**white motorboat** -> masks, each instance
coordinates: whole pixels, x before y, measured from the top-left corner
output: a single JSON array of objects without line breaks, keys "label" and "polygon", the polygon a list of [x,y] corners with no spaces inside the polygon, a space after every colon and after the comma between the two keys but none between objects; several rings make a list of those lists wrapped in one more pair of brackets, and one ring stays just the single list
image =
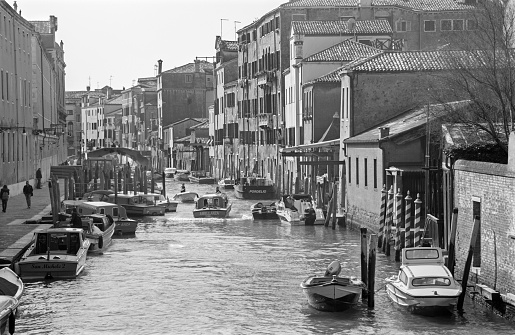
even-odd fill
[{"label": "white motorboat", "polygon": [[435,313],[443,311],[449,311],[454,308],[462,291],[462,287],[460,283],[456,281],[449,270],[444,264],[444,260],[442,250],[437,247],[416,247],[402,249],[402,263],[398,275],[387,279],[386,290],[388,295],[392,301],[401,306],[406,307],[412,312],[429,313]]},{"label": "white motorboat", "polygon": [[173,178],[176,171],[176,168],[174,168],[168,167],[170,168],[165,168],[164,172],[165,174],[165,178]]},{"label": "white motorboat", "polygon": [[323,276],[311,276],[305,279],[300,285],[308,301],[309,305],[318,310],[336,312],[346,310],[353,305],[357,304],[366,285],[356,277],[345,277],[339,276],[341,269],[340,261],[333,261],[328,267]]},{"label": "white motorboat", "polygon": [[225,178],[220,180],[219,179],[218,185],[223,188],[226,189],[234,189],[235,181],[234,179],[229,178]]},{"label": "white motorboat", "polygon": [[226,218],[229,214],[233,205],[229,203],[229,200],[224,193],[215,193],[213,194],[207,194],[198,198],[196,204],[193,214],[195,218]]},{"label": "white motorboat", "polygon": [[125,208],[117,204],[107,202],[103,201],[89,201],[80,203],[75,207],[80,215],[103,214],[113,219],[115,224],[114,230],[116,234],[127,235],[134,235],[137,228],[138,222],[135,220],[128,218],[126,212]]},{"label": "white motorboat", "polygon": [[109,202],[118,204],[125,208],[128,215],[135,216],[150,216],[165,215],[165,208],[161,206],[156,205],[152,197],[149,198],[143,194],[125,194],[116,194],[109,195]]},{"label": "white motorboat", "polygon": [[176,170],[175,174],[174,175],[174,179],[178,181],[190,181],[189,177],[190,175],[190,171],[186,170]]},{"label": "white motorboat", "polygon": [[16,312],[20,302],[21,297],[24,291],[24,284],[20,277],[8,267],[0,268],[0,334],[4,334],[4,330],[6,329],[8,324],[9,324],[9,331],[11,335],[14,331],[14,327]]},{"label": "white motorboat", "polygon": [[277,205],[277,214],[282,223],[285,223],[293,225],[320,225],[325,223],[325,218],[321,208],[316,208],[316,203],[310,194],[293,194],[289,195],[283,195]]},{"label": "white motorboat", "polygon": [[23,280],[58,279],[68,279],[77,277],[83,271],[85,267],[87,252],[90,246],[90,242],[86,237],[83,229],[77,228],[49,228],[34,232],[34,237],[30,246],[15,265],[15,270]]},{"label": "white motorboat", "polygon": [[171,198],[174,200],[180,201],[184,203],[193,202],[199,197],[197,193],[193,192],[181,192],[176,194]]}]

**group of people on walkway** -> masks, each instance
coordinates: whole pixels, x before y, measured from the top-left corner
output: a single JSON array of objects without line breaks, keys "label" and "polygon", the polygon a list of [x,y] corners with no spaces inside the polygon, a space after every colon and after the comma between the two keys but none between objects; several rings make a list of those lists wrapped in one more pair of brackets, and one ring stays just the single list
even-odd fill
[{"label": "group of people on walkway", "polygon": [[[0,199],[2,203],[2,212],[6,213],[7,205],[10,195],[10,191],[7,185],[4,185],[0,190]],[[31,209],[31,199],[33,195],[33,188],[30,184],[28,180],[27,181],[23,188],[23,193],[26,199],[27,208]],[[41,190],[41,185],[42,173],[39,167],[36,172],[36,182],[37,180],[36,188]]]}]

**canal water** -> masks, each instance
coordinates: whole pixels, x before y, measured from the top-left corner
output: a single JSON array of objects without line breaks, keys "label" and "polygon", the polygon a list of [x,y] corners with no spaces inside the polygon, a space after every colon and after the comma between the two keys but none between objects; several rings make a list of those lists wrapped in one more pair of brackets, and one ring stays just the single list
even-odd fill
[{"label": "canal water", "polygon": [[[467,299],[464,314],[433,317],[413,315],[393,304],[384,291],[384,279],[397,273],[399,264],[381,254],[377,258],[375,310],[369,311],[364,303],[344,313],[320,312],[310,308],[298,284],[308,275],[322,273],[330,262],[336,259],[341,261],[344,274],[360,276],[360,231],[339,227],[335,230],[321,226],[312,227],[283,225],[278,221],[254,222],[249,212],[252,201],[236,200],[232,191],[228,191],[229,198],[234,199],[230,219],[194,219],[192,214],[193,204],[179,204],[177,213],[168,213],[163,217],[150,217],[141,220],[135,238],[117,238],[103,255],[88,256],[86,271],[77,279],[62,281],[42,281],[27,283],[16,325],[16,334],[291,334],[515,334],[515,326]],[[214,191],[216,185],[194,185],[186,182],[186,189],[201,194]],[[180,190],[180,183],[167,179],[167,194],[172,195]]]}]

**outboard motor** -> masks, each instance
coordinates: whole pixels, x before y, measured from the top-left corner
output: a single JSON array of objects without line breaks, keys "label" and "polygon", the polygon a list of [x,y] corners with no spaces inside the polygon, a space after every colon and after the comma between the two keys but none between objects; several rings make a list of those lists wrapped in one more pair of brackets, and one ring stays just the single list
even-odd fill
[{"label": "outboard motor", "polygon": [[341,270],[341,265],[339,261],[338,260],[334,260],[336,261],[331,262],[329,266],[327,268],[325,272],[324,276],[336,276],[340,274]]}]

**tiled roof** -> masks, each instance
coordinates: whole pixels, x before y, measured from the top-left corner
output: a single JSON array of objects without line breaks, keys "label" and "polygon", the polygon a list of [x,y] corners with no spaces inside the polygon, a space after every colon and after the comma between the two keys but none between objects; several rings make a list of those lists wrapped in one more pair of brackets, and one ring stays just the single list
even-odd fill
[{"label": "tiled roof", "polygon": [[[486,133],[486,131],[473,126],[469,124],[442,124],[442,130],[444,139],[444,143],[445,147],[456,146],[468,146],[477,143],[495,143],[495,142],[490,134]],[[503,132],[502,129],[497,129],[502,131],[497,132],[502,136]],[[487,124],[483,126],[488,127]],[[499,124],[499,128],[502,126]]]},{"label": "tiled roof", "polygon": [[393,32],[389,22],[385,20],[370,20],[356,21],[353,29],[349,29],[348,23],[344,21],[339,20],[337,21],[292,21],[292,30],[294,34],[307,35],[334,35],[347,34],[351,35],[356,34],[392,34]]},{"label": "tiled roof", "polygon": [[340,82],[341,80],[339,74],[339,72],[345,67],[341,67],[327,74],[313,80],[305,84],[305,85],[319,82]]},{"label": "tiled roof", "polygon": [[471,65],[474,61],[474,57],[467,56],[465,51],[440,50],[436,51],[413,51],[391,52],[383,52],[364,60],[353,61],[345,67],[356,72],[398,72],[421,71],[437,71],[454,69],[463,64],[464,60],[469,59]]},{"label": "tiled roof", "polygon": [[[423,106],[403,113],[377,126],[345,140],[345,143],[362,143],[379,142],[380,127],[385,127],[389,128],[389,137],[391,138],[426,124],[428,111],[428,106]],[[468,100],[449,102],[445,104],[435,104],[429,105],[429,113],[430,117],[438,117],[443,115],[451,110],[454,110],[468,106],[471,102]]]},{"label": "tiled roof", "polygon": [[66,91],[65,94],[65,98],[68,99],[80,99],[82,96],[87,95],[94,97],[101,97],[106,95],[102,92],[90,91]]},{"label": "tiled roof", "polygon": [[[372,0],[372,6],[377,7],[384,6],[393,7],[391,6],[401,7],[418,11],[438,11],[461,10],[467,10],[475,7],[461,3],[454,0]],[[315,7],[358,7],[360,2],[359,0],[299,0],[293,1],[281,5],[282,8]]]},{"label": "tiled roof", "polygon": [[51,28],[50,21],[29,21],[34,27],[36,32],[37,32],[41,34],[50,34],[51,32]]},{"label": "tiled roof", "polygon": [[[195,63],[189,63],[184,65],[165,71],[162,72],[164,73],[191,73],[195,72]],[[199,70],[202,71],[209,70],[207,71],[212,71],[213,69],[213,63],[205,61],[199,61]]]},{"label": "tiled roof", "polygon": [[220,49],[224,50],[233,51],[238,51],[238,45],[237,41],[234,41],[222,40],[220,44]]},{"label": "tiled roof", "polygon": [[303,62],[346,62],[368,57],[375,55],[381,52],[380,50],[370,46],[348,39],[340,43],[310,56],[304,59]]},{"label": "tiled roof", "polygon": [[122,104],[122,95],[117,95],[119,96],[116,96],[112,98],[107,101],[106,100],[106,104]]}]

